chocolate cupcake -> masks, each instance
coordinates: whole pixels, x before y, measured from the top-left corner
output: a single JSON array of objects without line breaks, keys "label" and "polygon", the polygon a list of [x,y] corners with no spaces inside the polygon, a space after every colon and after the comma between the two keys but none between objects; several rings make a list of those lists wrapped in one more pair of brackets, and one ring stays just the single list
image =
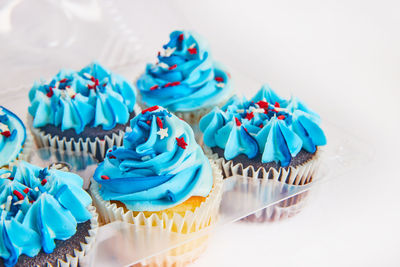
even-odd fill
[{"label": "chocolate cupcake", "polygon": [[92,245],[97,231],[97,217],[89,195],[82,188],[83,180],[76,174],[54,170],[43,169],[22,161],[8,169],[0,169],[0,191],[1,223],[0,230],[2,237],[0,241],[0,266],[78,266],[79,262]]},{"label": "chocolate cupcake", "polygon": [[52,147],[68,153],[75,152],[92,153],[98,160],[102,160],[108,148],[121,145],[124,133],[129,125],[129,120],[135,116],[140,110],[136,104],[136,89],[121,76],[113,73],[95,62],[78,72],[70,70],[62,70],[48,83],[43,82],[35,83],[29,93],[31,104],[29,108],[29,119],[38,147]]},{"label": "chocolate cupcake", "polygon": [[[141,242],[148,245],[152,245],[151,240],[157,239],[157,234],[161,230],[167,234],[174,233],[185,235],[197,232],[215,223],[222,194],[222,175],[215,163],[211,163],[195,140],[193,131],[187,123],[161,107],[155,106],[141,112],[131,122],[132,132],[126,133],[123,146],[109,151],[103,163],[101,163],[95,172],[93,181],[90,189],[102,222],[107,223],[117,220],[122,220],[132,224],[132,232],[144,238]],[[207,236],[202,236],[172,250],[168,253],[150,260],[152,264],[156,262],[159,266],[176,266],[191,261],[197,257],[206,244]],[[136,233],[143,233],[143,225],[147,226],[146,231],[142,236]]]},{"label": "chocolate cupcake", "polygon": [[18,159],[23,160],[28,160],[31,153],[33,144],[31,134],[27,132],[25,127],[22,121],[13,113],[7,109],[0,105],[0,168],[8,166],[9,164]]},{"label": "chocolate cupcake", "polygon": [[158,53],[156,64],[148,64],[144,74],[140,76],[137,82],[137,87],[141,94],[141,99],[143,107],[148,107],[156,105],[160,105],[192,124],[197,124],[200,118],[211,110],[214,106],[223,104],[232,94],[232,90],[231,79],[228,73],[220,63],[214,61],[206,41],[196,33],[188,31],[175,31],[170,34],[170,41],[163,46],[163,51]]},{"label": "chocolate cupcake", "polygon": [[297,98],[286,100],[280,97],[265,84],[252,100],[240,99],[236,96],[232,97],[222,109],[215,108],[208,114],[201,119],[199,126],[202,132],[206,151],[212,159],[216,160],[221,167],[225,178],[234,175],[238,175],[258,179],[270,180],[280,183],[295,186],[300,186],[308,184],[314,179],[319,166],[320,153],[320,146],[326,145],[326,138],[320,126],[320,117]]}]

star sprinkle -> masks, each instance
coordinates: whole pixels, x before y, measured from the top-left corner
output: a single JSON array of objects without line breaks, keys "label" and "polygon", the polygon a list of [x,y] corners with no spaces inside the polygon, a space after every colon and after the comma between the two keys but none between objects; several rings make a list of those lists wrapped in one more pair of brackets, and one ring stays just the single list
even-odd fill
[{"label": "star sprinkle", "polygon": [[177,144],[177,145],[183,149],[186,149],[186,146],[189,145],[185,142],[184,137],[180,137],[182,138],[176,138]]},{"label": "star sprinkle", "polygon": [[260,108],[265,109],[267,109],[269,105],[268,102],[264,101],[259,101],[256,103]]},{"label": "star sprinkle", "polygon": [[248,120],[250,120],[254,118],[254,116],[253,112],[249,112],[251,113],[247,113],[245,118]]},{"label": "star sprinkle", "polygon": [[[168,133],[168,127],[166,128],[160,128],[160,129],[157,133],[157,135],[159,135],[161,140],[164,139],[164,138],[169,136]],[[179,143],[178,144],[179,146]]]},{"label": "star sprinkle", "polygon": [[176,47],[172,48],[168,47],[164,50],[163,56],[166,57],[170,57],[176,49]]}]

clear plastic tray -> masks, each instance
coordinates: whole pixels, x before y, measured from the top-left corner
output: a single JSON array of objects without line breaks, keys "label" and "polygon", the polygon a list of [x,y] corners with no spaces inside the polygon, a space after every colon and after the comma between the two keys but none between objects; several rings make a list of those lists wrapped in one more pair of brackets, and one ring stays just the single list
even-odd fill
[{"label": "clear plastic tray", "polygon": [[[0,21],[7,21],[0,24],[0,51],[8,51],[0,54],[0,72],[3,76],[0,82],[0,104],[11,109],[23,119],[26,118],[29,102],[27,93],[34,80],[51,77],[61,68],[80,68],[93,60],[97,60],[108,67],[134,80],[154,53],[155,49],[149,45],[155,39],[147,38],[145,30],[134,30],[125,24],[123,15],[129,13],[120,11],[109,0],[68,1],[56,2],[43,0],[35,2],[35,7],[28,1],[8,1],[0,3]],[[218,222],[213,226],[194,234],[173,234],[155,230],[151,232],[152,238],[144,231],[135,235],[126,234],[132,232],[132,225],[121,222],[116,222],[100,227],[97,237],[97,241],[91,252],[81,265],[88,266],[129,266],[194,240],[206,237],[226,225],[266,208],[277,209],[285,200],[294,198],[330,179],[335,179],[347,172],[352,171],[368,161],[372,154],[370,150],[366,150],[364,143],[350,133],[324,121],[322,126],[327,136],[328,144],[323,150],[322,164],[318,178],[310,184],[299,187],[280,184],[271,181],[260,184],[260,180],[251,180],[237,175],[224,180],[223,194]],[[262,81],[255,81],[243,75],[240,69],[234,69],[230,72],[235,79],[236,88],[247,87],[258,88]],[[170,21],[163,24],[163,28],[175,29],[179,24],[185,25],[184,18],[165,12],[167,17],[157,22]],[[36,164],[46,166],[56,159],[45,151],[39,151],[33,159]],[[55,23],[51,25],[46,24],[46,19],[34,20],[39,16],[32,16],[32,9],[45,11]],[[95,167],[91,162],[82,170],[75,170],[88,181]],[[136,4],[138,17],[144,17],[149,8],[147,4]],[[296,206],[293,212],[297,212],[302,208]],[[151,36],[157,36],[158,32],[152,32]]]}]

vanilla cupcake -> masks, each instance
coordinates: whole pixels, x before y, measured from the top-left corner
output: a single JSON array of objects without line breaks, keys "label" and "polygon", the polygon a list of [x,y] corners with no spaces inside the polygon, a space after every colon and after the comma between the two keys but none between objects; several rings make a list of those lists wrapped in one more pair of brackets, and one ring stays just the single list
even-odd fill
[{"label": "vanilla cupcake", "polygon": [[[145,225],[156,230],[162,229],[169,233],[189,234],[205,228],[216,221],[221,197],[222,177],[220,171],[215,165],[210,163],[200,147],[196,142],[191,127],[185,122],[161,107],[153,106],[140,114],[131,121],[132,131],[125,135],[123,146],[109,151],[103,163],[101,163],[95,172],[91,190],[95,205],[98,209],[102,223],[107,223],[117,220],[122,220],[132,224],[140,230],[140,226]],[[193,260],[198,254],[192,252],[199,246],[204,246],[205,240],[201,239],[190,242],[173,250],[167,255],[157,258],[157,263],[169,265]],[[151,240],[152,230],[147,237]]]},{"label": "vanilla cupcake", "polygon": [[25,127],[22,121],[13,113],[7,109],[0,105],[0,168],[8,166],[9,164],[18,159],[23,160],[28,160],[31,153],[33,144],[31,135],[27,132]]},{"label": "vanilla cupcake", "polygon": [[170,41],[163,46],[163,51],[158,53],[156,64],[147,64],[145,73],[140,76],[136,83],[141,95],[142,106],[148,107],[156,105],[160,105],[192,124],[197,124],[200,118],[208,112],[216,105],[222,105],[232,94],[232,90],[231,79],[228,73],[222,65],[214,61],[206,41],[196,33],[188,31],[175,31],[170,34]]},{"label": "vanilla cupcake", "polygon": [[[296,97],[286,100],[280,97],[266,85],[250,100],[233,96],[223,108],[215,108],[208,114],[201,119],[199,127],[203,134],[205,150],[209,157],[215,160],[222,169],[225,178],[234,175],[238,175],[256,179],[270,180],[282,184],[275,189],[279,190],[289,190],[282,185],[300,186],[308,184],[314,180],[320,164],[320,147],[326,144],[326,137],[320,126],[320,117]],[[297,204],[290,201],[291,205]]]},{"label": "vanilla cupcake", "polygon": [[140,110],[136,104],[136,95],[135,88],[121,76],[111,72],[97,63],[93,63],[78,72],[70,70],[62,70],[48,83],[43,82],[35,83],[29,93],[31,104],[29,108],[29,121],[37,143],[39,147],[51,147],[68,153],[77,152],[92,153],[97,159],[102,160],[108,148],[121,144],[124,133],[129,125],[129,120],[135,116]]},{"label": "vanilla cupcake", "polygon": [[10,169],[0,169],[0,208],[1,216],[0,232],[2,237],[0,241],[0,266],[77,266],[93,244],[97,231],[97,215],[91,203],[90,195],[82,189],[83,181],[77,174],[37,167],[21,160]]}]

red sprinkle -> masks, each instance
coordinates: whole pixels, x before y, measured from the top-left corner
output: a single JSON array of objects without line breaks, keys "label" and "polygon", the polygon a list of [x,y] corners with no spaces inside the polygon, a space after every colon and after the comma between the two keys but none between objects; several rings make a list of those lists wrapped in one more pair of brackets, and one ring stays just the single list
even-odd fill
[{"label": "red sprinkle", "polygon": [[188,51],[189,53],[193,55],[193,54],[197,54],[197,50],[194,46],[194,48],[189,48]]},{"label": "red sprinkle", "polygon": [[235,117],[235,121],[237,126],[241,126],[242,125],[239,119]]},{"label": "red sprinkle", "polygon": [[157,124],[159,128],[163,128],[163,124],[160,118],[158,116],[156,119]]},{"label": "red sprinkle", "polygon": [[6,137],[10,137],[11,136],[11,132],[9,131],[5,131],[0,134]]},{"label": "red sprinkle", "polygon": [[103,86],[104,87],[108,84],[106,83],[104,83]]},{"label": "red sprinkle", "polygon": [[162,55],[161,54],[160,50],[158,53],[158,56]]},{"label": "red sprinkle", "polygon": [[60,79],[60,83],[64,83],[68,81],[68,80],[69,79],[65,78],[61,80]]},{"label": "red sprinkle", "polygon": [[112,159],[116,159],[116,157],[112,155],[110,155],[109,158]]},{"label": "red sprinkle", "polygon": [[109,180],[110,178],[109,177],[105,175],[101,175],[101,179],[105,180]]},{"label": "red sprinkle", "polygon": [[175,69],[177,66],[177,64],[175,64],[171,66],[167,69],[171,70]]},{"label": "red sprinkle", "polygon": [[51,87],[49,87],[49,91],[46,95],[48,96],[46,97],[50,97],[49,98],[53,96],[54,92],[53,93],[53,88]]},{"label": "red sprinkle", "polygon": [[279,120],[284,120],[285,118],[285,116],[283,115],[281,115],[277,117]]},{"label": "red sprinkle", "polygon": [[151,87],[150,90],[154,90],[159,88],[159,86],[157,85],[155,85]]},{"label": "red sprinkle", "polygon": [[28,187],[24,189],[23,191],[26,195],[29,191],[29,188]]},{"label": "red sprinkle", "polygon": [[7,179],[11,180],[12,182],[14,179],[14,177],[8,177]]},{"label": "red sprinkle", "polygon": [[189,145],[185,142],[184,137],[180,137],[182,138],[176,138],[177,144],[178,146],[184,149],[186,149],[186,146]]},{"label": "red sprinkle", "polygon": [[175,81],[177,82],[173,82],[172,81],[171,86],[175,86],[180,85],[180,81]]},{"label": "red sprinkle", "polygon": [[150,122],[152,121],[148,120],[145,122],[149,125],[152,123]]},{"label": "red sprinkle", "polygon": [[145,114],[147,112],[151,112],[157,110],[159,108],[156,104],[155,106],[150,107],[142,111],[142,114]]},{"label": "red sprinkle", "polygon": [[184,35],[182,34],[181,33],[178,37],[179,42],[180,41],[183,41],[184,39]]},{"label": "red sprinkle", "polygon": [[274,106],[279,108],[280,106],[281,105],[277,102],[276,101]]},{"label": "red sprinkle", "polygon": [[16,195],[19,200],[23,200],[24,198],[24,197],[19,191],[15,190],[14,189],[13,194]]},{"label": "red sprinkle", "polygon": [[264,101],[259,101],[255,104],[259,105],[260,108],[267,109],[269,105],[268,102]]},{"label": "red sprinkle", "polygon": [[70,98],[75,99],[76,95],[77,94],[74,95]]},{"label": "red sprinkle", "polygon": [[262,123],[257,127],[261,128],[265,127],[264,126]]},{"label": "red sprinkle", "polygon": [[254,116],[253,112],[249,112],[251,113],[247,113],[245,118],[249,120],[250,120],[255,117]]},{"label": "red sprinkle", "polygon": [[46,178],[45,180],[44,178],[41,182],[42,185],[45,185],[47,182]]},{"label": "red sprinkle", "polygon": [[215,81],[219,82],[223,82],[224,81],[222,77],[215,77]]}]

